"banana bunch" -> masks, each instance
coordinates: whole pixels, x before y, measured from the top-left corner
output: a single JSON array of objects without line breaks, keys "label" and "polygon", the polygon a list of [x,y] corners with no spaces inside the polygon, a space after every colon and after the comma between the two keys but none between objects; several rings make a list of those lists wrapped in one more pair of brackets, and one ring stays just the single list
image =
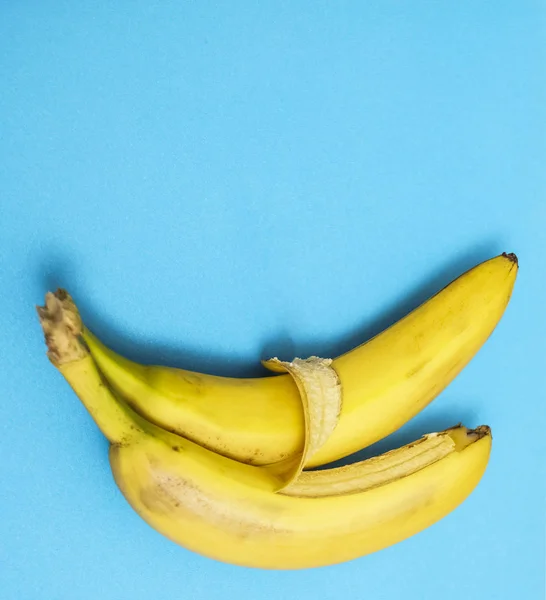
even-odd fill
[{"label": "banana bunch", "polygon": [[309,470],[340,459],[389,435],[418,413],[452,381],[485,342],[498,323],[510,299],[519,266],[515,254],[502,254],[471,269],[394,325],[362,345],[333,360],[314,357],[283,362],[275,358],[263,362],[275,375],[252,379],[225,378],[160,366],[143,366],[114,353],[86,328],[72,299],[64,289],[46,295],[45,306],[37,308],[51,360],[81,400],[110,443],[110,463],[115,481],[132,508],[157,531],[184,547],[220,561],[250,567],[274,569],[296,569],[336,564],[382,549],[415,534],[447,515],[470,495],[486,469],[491,447],[491,430],[485,425],[472,430],[460,425],[425,436],[411,444],[364,461],[337,468]]}]

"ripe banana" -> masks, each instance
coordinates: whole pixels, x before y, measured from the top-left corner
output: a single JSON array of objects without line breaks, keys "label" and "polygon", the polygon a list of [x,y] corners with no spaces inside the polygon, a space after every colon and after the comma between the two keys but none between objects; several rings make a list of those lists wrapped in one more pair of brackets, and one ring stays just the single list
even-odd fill
[{"label": "ripe banana", "polygon": [[[343,402],[339,423],[326,443],[309,460],[307,467],[322,465],[348,455],[389,435],[418,413],[450,383],[481,347],[497,325],[509,301],[518,270],[516,255],[505,253],[474,267],[398,322],[366,343],[335,359],[332,363],[343,389]],[[87,329],[83,327],[83,336],[98,366],[110,384],[133,409],[150,421],[225,456],[254,465],[270,464],[297,456],[304,438],[304,420],[299,391],[290,374],[250,379],[225,378],[160,366],[144,366],[123,358],[106,347]],[[269,361],[264,364],[275,371],[279,367]]]},{"label": "ripe banana", "polygon": [[107,385],[79,335],[81,324],[67,308],[67,299],[51,295],[39,312],[51,360],[72,387],[110,443],[110,462],[115,481],[129,503],[142,518],[158,531],[184,547],[217,560],[239,565],[272,569],[293,569],[335,564],[384,548],[417,533],[445,516],[465,499],[477,485],[486,468],[491,446],[491,432],[486,425],[471,431],[460,426],[435,434],[382,456],[347,467],[304,473],[288,484],[273,468],[248,465],[220,455],[147,421],[116,396]]}]

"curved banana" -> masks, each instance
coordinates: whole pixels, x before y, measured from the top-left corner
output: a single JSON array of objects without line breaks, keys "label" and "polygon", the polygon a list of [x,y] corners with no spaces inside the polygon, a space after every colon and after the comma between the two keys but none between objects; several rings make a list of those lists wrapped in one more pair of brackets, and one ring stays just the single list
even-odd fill
[{"label": "curved banana", "polygon": [[[425,408],[457,375],[481,347],[497,325],[509,301],[518,271],[518,263],[515,254],[502,254],[471,269],[401,320],[364,344],[333,360],[333,366],[339,377],[343,391],[343,404],[339,421],[332,435],[306,466],[311,467],[328,463],[350,454],[387,436]],[[304,424],[298,388],[289,374],[250,379],[224,378],[166,367],[140,365],[118,355],[106,347],[85,327],[82,333],[99,368],[112,386],[134,409],[148,420],[226,456],[251,464],[260,465],[281,461],[297,454],[303,442]]]},{"label": "curved banana", "polygon": [[486,469],[491,446],[490,429],[484,426],[472,431],[460,426],[426,437],[412,445],[349,467],[304,473],[282,493],[275,493],[281,482],[270,468],[247,465],[222,456],[148,422],[115,396],[106,384],[87,350],[79,341],[79,324],[64,317],[60,301],[51,295],[40,313],[51,360],[72,387],[110,442],[110,462],[115,481],[131,506],[152,527],[175,542],[193,551],[224,562],[251,567],[274,569],[296,569],[335,564],[384,548],[417,533],[447,515],[472,492]]}]

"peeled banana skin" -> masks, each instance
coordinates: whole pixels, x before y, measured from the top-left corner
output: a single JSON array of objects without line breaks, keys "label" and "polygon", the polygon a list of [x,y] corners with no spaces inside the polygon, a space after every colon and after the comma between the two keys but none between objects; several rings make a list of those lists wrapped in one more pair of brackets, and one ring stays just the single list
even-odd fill
[{"label": "peeled banana skin", "polygon": [[[323,465],[342,458],[376,442],[395,431],[426,407],[457,375],[484,344],[499,322],[509,301],[518,271],[516,255],[503,253],[472,268],[405,317],[369,341],[333,360],[332,366],[338,375],[343,397],[339,422],[329,439],[309,460],[308,467]],[[108,382],[134,410],[150,421],[225,456],[253,465],[266,465],[296,457],[303,443],[305,427],[299,390],[289,374],[250,379],[226,378],[160,366],[145,366],[127,360],[106,347],[83,325],[82,334],[95,360]],[[275,368],[269,360],[266,365]]]}]

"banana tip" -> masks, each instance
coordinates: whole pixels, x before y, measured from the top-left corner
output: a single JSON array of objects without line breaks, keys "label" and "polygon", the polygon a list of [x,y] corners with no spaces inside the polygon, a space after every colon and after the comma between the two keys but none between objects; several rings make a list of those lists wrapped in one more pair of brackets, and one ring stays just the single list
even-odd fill
[{"label": "banana tip", "polygon": [[504,252],[503,251],[502,256],[507,259],[511,262],[515,264],[517,267],[518,263],[518,258],[516,254],[514,253],[508,253]]},{"label": "banana tip", "polygon": [[491,430],[491,428],[487,425],[480,425],[474,429],[469,431],[470,434],[478,435],[478,439],[480,439],[487,436],[492,437]]}]

